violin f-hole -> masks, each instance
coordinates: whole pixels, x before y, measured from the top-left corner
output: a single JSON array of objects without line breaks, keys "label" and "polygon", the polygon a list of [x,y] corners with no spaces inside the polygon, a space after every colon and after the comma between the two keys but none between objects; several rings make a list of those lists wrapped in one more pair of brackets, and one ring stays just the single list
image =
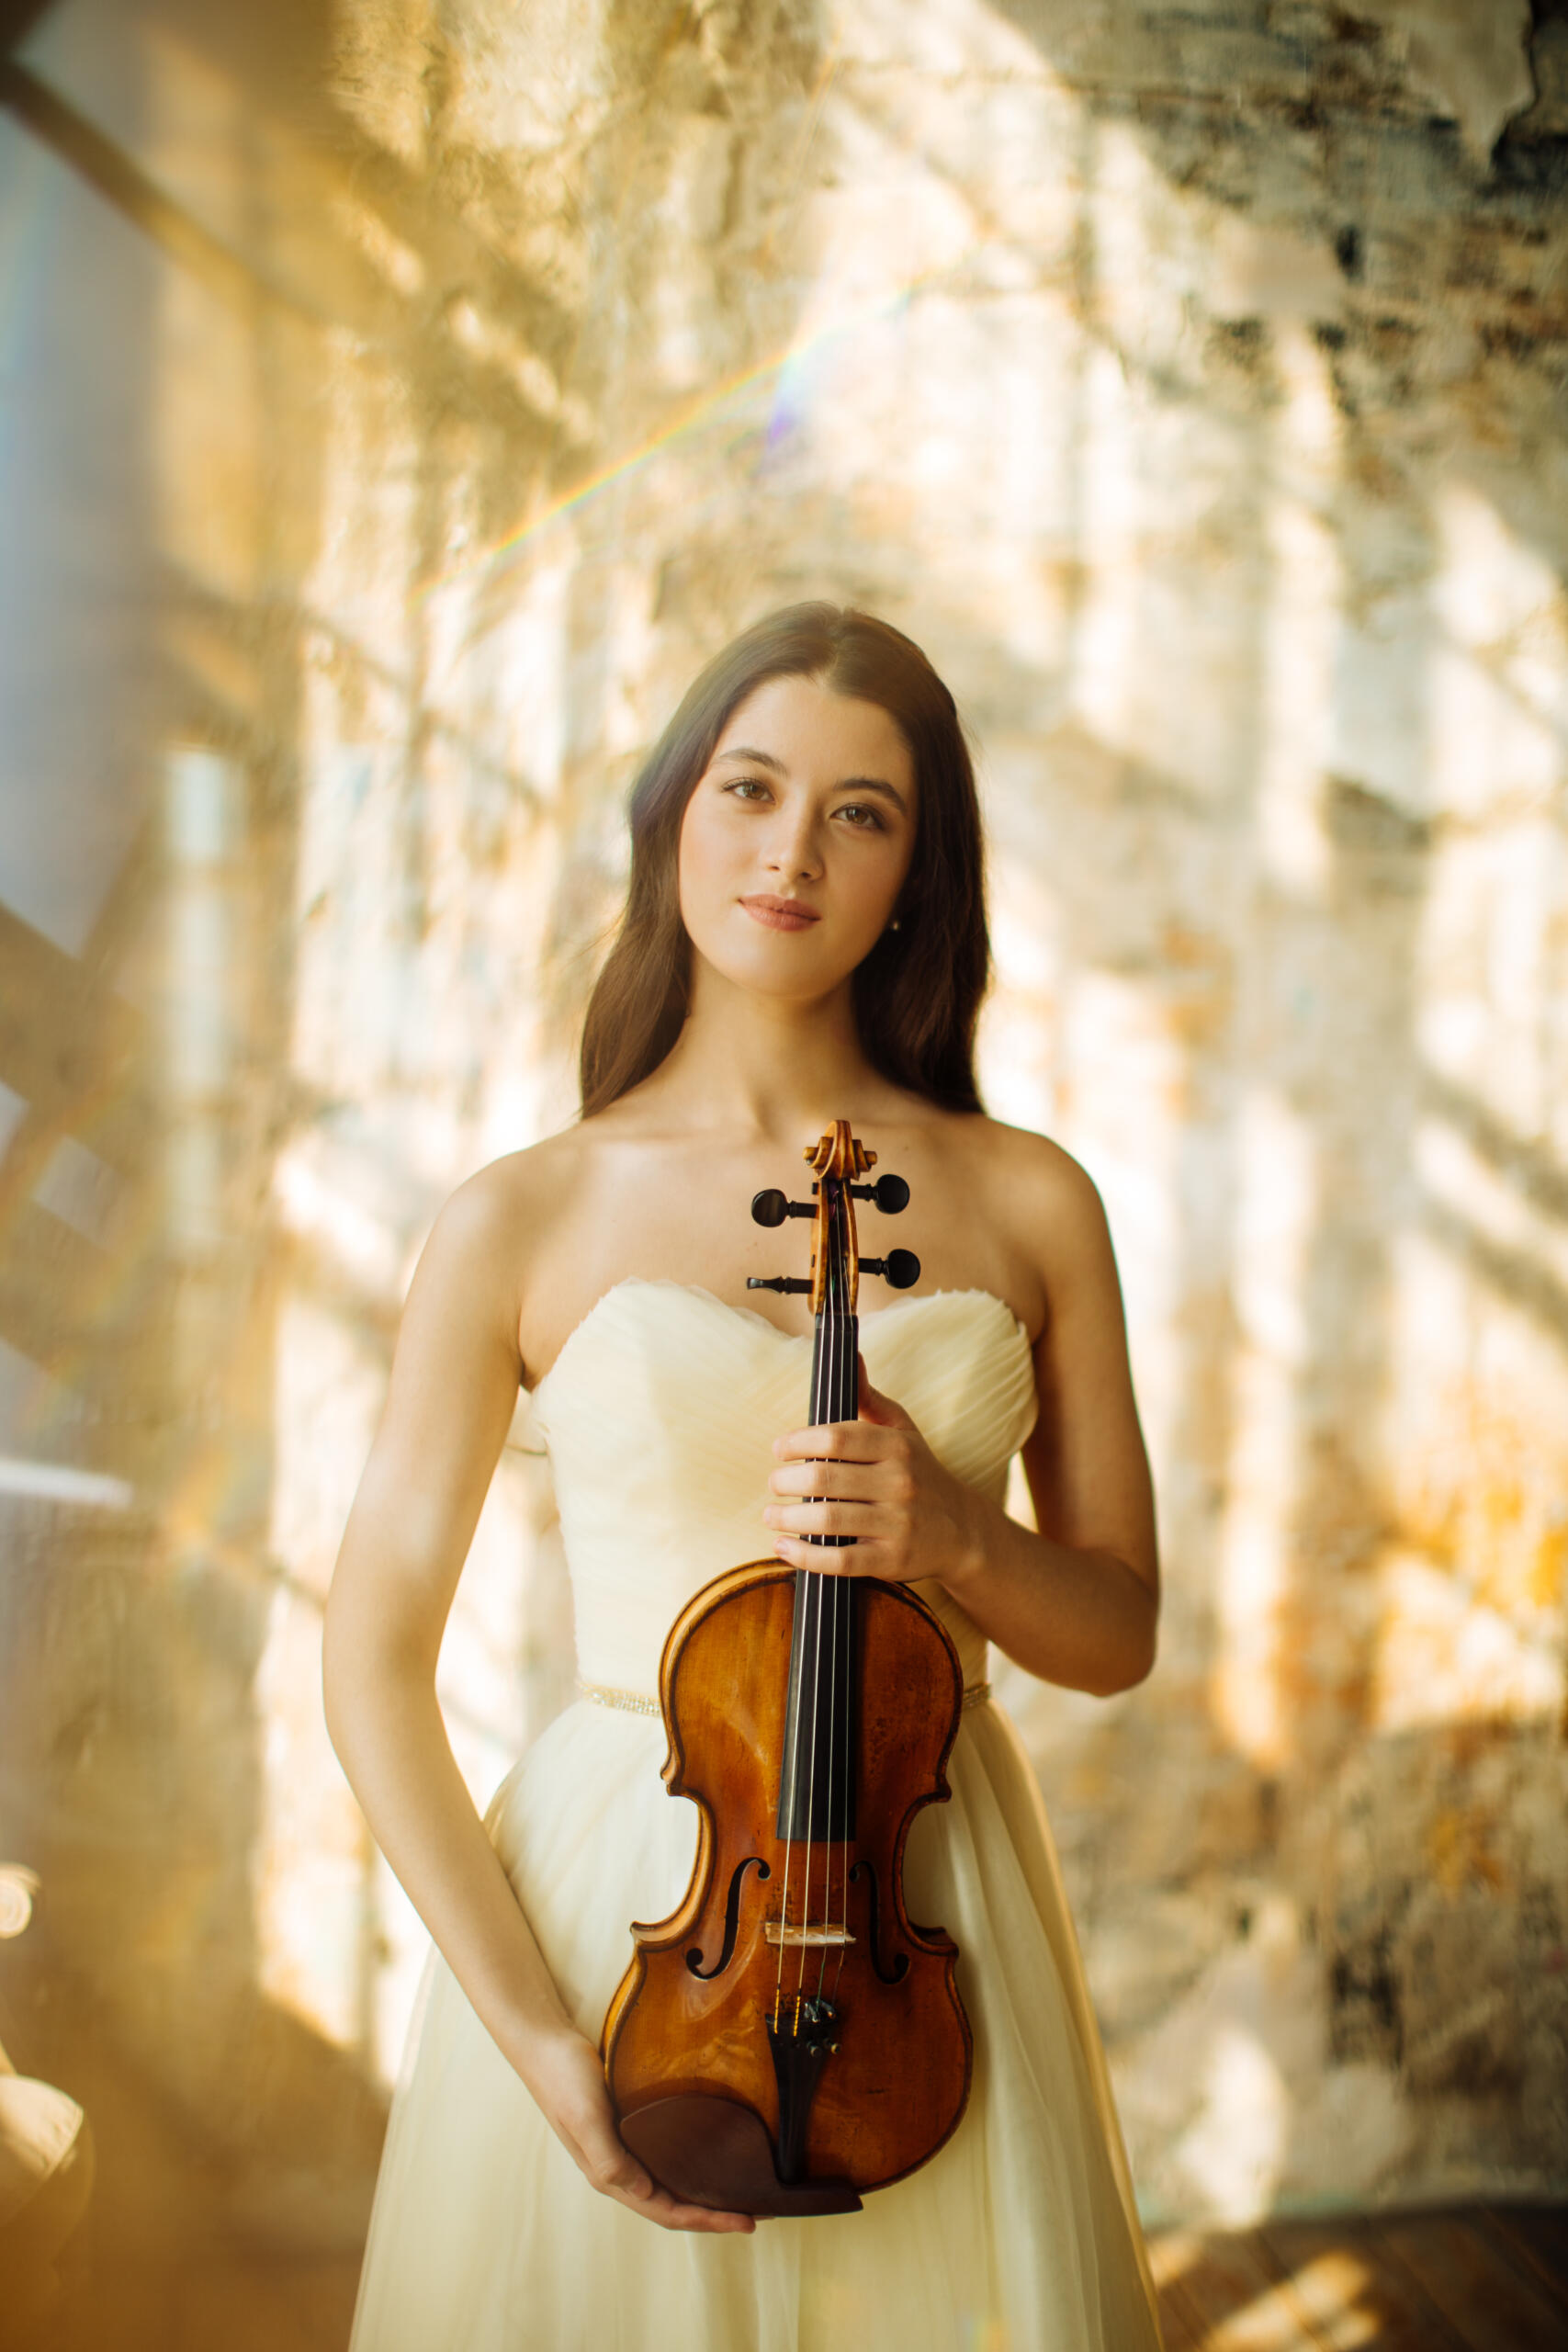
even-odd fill
[{"label": "violin f-hole", "polygon": [[868,1883],[868,1939],[873,1966],[877,1976],[884,1984],[897,1984],[907,1974],[909,1964],[908,1953],[897,1953],[890,1968],[884,1964],[881,1935],[878,1879],[874,1865],[869,1858],[863,1857],[850,1869],[849,1877],[852,1884],[863,1876]]},{"label": "violin f-hole", "polygon": [[707,1981],[723,1973],[732,1958],[738,1938],[739,1911],[743,1883],[747,1871],[755,1867],[760,1880],[767,1880],[771,1874],[769,1863],[760,1856],[749,1856],[738,1864],[732,1875],[728,1894],[724,1939],[719,1958],[711,1969],[702,1966],[703,1954],[700,1948],[692,1948],[685,1955],[687,1968],[694,1976]]}]

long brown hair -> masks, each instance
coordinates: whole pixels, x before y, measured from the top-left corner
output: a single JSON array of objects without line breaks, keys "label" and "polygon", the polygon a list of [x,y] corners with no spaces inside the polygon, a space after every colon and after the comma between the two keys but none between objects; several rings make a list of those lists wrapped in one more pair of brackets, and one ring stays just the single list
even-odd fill
[{"label": "long brown hair", "polygon": [[687,1015],[691,949],[678,907],[678,848],[684,809],[733,712],[758,686],[776,676],[803,675],[844,696],[873,702],[891,717],[908,745],[918,785],[916,840],[898,902],[898,930],[886,932],[853,974],[853,1001],[861,1041],[872,1066],[892,1081],[950,1109],[980,1110],[973,1063],[975,1030],[989,972],[980,822],[973,768],[953,697],[917,645],[890,625],[861,612],[816,602],[789,606],[758,622],[727,647],[696,679],[639,774],[630,797],[631,874],[626,913],[587,1008],[580,1060],[582,1114],[592,1117],[650,1075],[672,1050]]}]

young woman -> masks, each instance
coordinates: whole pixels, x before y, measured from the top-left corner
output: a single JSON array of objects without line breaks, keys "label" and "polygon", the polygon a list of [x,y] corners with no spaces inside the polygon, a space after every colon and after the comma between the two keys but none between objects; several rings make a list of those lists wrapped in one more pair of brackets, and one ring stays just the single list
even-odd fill
[{"label": "young woman", "polygon": [[[806,604],[762,621],[723,652],[691,689],[633,792],[630,902],[586,1018],[581,1124],[471,1178],[441,1212],[411,1290],[384,1418],[345,1536],[326,1617],[326,1695],[331,1732],[374,1833],[439,1947],[386,2147],[353,2341],[356,2352],[1141,2352],[1159,2338],[1102,2058],[1036,1788],[1014,1732],[987,1697],[987,1642],[1048,1680],[1102,1694],[1134,1685],[1151,1668],[1158,1596],[1154,1518],[1111,1243],[1095,1188],[1063,1150],[984,1117],[972,1074],[972,1037],[988,965],[975,784],[952,696],[910,641],[868,616]],[[652,2181],[618,2139],[595,2045],[637,1920],[666,1917],[688,1884],[696,1813],[663,1790],[657,1675],[665,1631],[694,1590],[770,1547],[790,1564],[913,1581],[953,1634],[967,1688],[947,1803],[919,1815],[907,1858],[908,1911],[953,1934],[976,2047],[972,2100],[957,2132],[927,2165],[847,2216],[765,2222],[682,2204]],[[434,1686],[447,1608],[522,1383],[552,1464],[574,1591],[581,1697],[514,1768],[480,1826],[447,1747]],[[863,1295],[861,1419],[807,1432],[808,1303],[746,1290],[779,1256],[747,1208],[838,1117],[911,1187],[898,1235],[922,1260],[920,1286],[886,1306]],[[1041,1532],[1002,1510],[1009,1458],[1021,1448]],[[852,1549],[807,1547],[808,1532],[852,1534]]]}]

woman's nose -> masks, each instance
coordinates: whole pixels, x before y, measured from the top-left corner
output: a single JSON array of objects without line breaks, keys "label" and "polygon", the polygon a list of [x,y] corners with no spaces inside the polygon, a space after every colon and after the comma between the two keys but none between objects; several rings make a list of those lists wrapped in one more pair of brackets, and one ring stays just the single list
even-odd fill
[{"label": "woman's nose", "polygon": [[814,824],[807,812],[781,811],[777,826],[769,842],[766,861],[769,870],[786,879],[812,877],[820,872],[821,859]]}]

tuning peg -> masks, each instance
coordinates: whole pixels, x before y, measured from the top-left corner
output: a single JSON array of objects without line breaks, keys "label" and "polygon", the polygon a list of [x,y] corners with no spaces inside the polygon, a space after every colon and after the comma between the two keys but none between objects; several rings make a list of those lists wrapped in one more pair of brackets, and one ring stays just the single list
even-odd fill
[{"label": "tuning peg", "polygon": [[[746,1283],[749,1289],[767,1290],[784,1294],[808,1294],[813,1286],[808,1279],[794,1277],[763,1278],[749,1277]],[[898,1256],[908,1253],[894,1253]]]},{"label": "tuning peg", "polygon": [[763,1227],[776,1227],[790,1217],[811,1217],[817,1214],[814,1204],[790,1202],[782,1191],[769,1188],[754,1195],[751,1204],[751,1215],[755,1222]]},{"label": "tuning peg", "polygon": [[860,1272],[883,1276],[895,1290],[909,1289],[919,1278],[921,1270],[918,1257],[908,1250],[896,1249],[884,1259],[860,1258]]},{"label": "tuning peg", "polygon": [[872,1185],[849,1187],[853,1197],[872,1202],[882,1213],[892,1215],[900,1213],[908,1204],[910,1195],[908,1182],[896,1175],[887,1172]]}]

